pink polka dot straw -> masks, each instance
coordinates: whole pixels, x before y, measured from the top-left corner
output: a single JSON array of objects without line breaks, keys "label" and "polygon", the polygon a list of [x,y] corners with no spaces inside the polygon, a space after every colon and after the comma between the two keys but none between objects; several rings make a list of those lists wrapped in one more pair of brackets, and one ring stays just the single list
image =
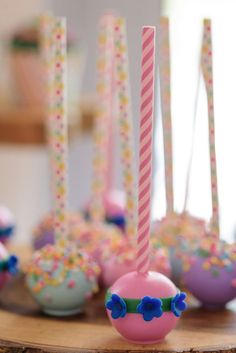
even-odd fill
[{"label": "pink polka dot straw", "polygon": [[212,206],[212,230],[215,234],[219,235],[219,208],[218,197],[217,174],[216,156],[215,147],[215,136],[214,113],[213,85],[212,53],[212,48],[211,25],[211,20],[205,18],[204,23],[203,42],[202,46],[201,61],[202,70],[205,84],[207,96],[208,111],[209,133],[209,145],[210,157],[211,179],[211,184]]},{"label": "pink polka dot straw", "polygon": [[141,75],[141,94],[140,117],[140,122],[139,171],[138,196],[138,219],[137,242],[137,271],[141,273],[145,273],[149,270],[150,236],[150,219],[151,197],[152,158],[152,145],[153,123],[154,90],[154,74],[155,52],[155,27],[145,26],[142,30],[142,52]]}]

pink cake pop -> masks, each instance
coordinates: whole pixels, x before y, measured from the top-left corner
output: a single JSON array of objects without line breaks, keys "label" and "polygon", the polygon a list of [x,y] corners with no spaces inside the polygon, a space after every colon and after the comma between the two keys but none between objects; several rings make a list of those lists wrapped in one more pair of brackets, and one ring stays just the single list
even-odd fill
[{"label": "pink cake pop", "polygon": [[[125,193],[119,190],[113,189],[109,191],[104,194],[103,199],[103,206],[105,213],[105,221],[108,223],[114,224],[120,228],[120,229],[124,231],[126,214],[125,207],[126,202],[125,197]],[[89,212],[92,200],[87,203],[85,210],[85,214],[90,221],[90,216]]]},{"label": "pink cake pop", "polygon": [[2,205],[0,205],[0,242],[3,242],[1,243],[6,244],[11,236],[13,235],[15,227],[15,223],[14,218],[10,210],[6,207]]},{"label": "pink cake pop", "polygon": [[3,288],[10,278],[18,272],[18,260],[16,256],[14,255],[9,255],[6,249],[2,243],[0,243],[0,289]]},{"label": "pink cake pop", "polygon": [[139,167],[139,190],[137,250],[137,271],[129,273],[119,278],[108,291],[105,304],[109,318],[112,324],[124,338],[135,343],[146,344],[162,341],[168,333],[173,329],[182,311],[186,309],[185,297],[185,293],[179,293],[174,284],[165,276],[156,272],[148,272],[149,264],[150,216],[151,182],[152,133],[154,76],[154,59],[155,27],[143,27],[142,36],[142,65],[141,98],[140,138]]},{"label": "pink cake pop", "polygon": [[[104,250],[102,254],[102,259],[100,263],[102,271],[102,282],[107,289],[120,277],[127,273],[135,270],[135,250],[134,243],[131,242],[130,239],[126,237],[114,237],[109,244],[109,246],[104,246]],[[171,271],[170,264],[167,252],[164,248],[153,248],[150,255],[150,269],[153,271],[157,271],[163,274],[168,277],[170,277]]]}]

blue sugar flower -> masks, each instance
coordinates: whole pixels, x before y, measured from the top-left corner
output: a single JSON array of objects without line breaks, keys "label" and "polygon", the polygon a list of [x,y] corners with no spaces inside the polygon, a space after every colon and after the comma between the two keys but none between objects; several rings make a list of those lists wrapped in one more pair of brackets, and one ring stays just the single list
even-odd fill
[{"label": "blue sugar flower", "polygon": [[176,317],[180,317],[181,313],[185,310],[186,310],[187,306],[186,302],[184,301],[186,297],[186,293],[182,292],[178,293],[177,292],[176,296],[172,298],[171,305],[171,311],[173,312]]},{"label": "blue sugar flower", "polygon": [[162,301],[158,298],[154,298],[147,296],[145,296],[137,307],[137,312],[143,315],[144,320],[146,321],[150,321],[155,317],[159,318],[158,317],[162,316],[163,312],[162,307]]},{"label": "blue sugar flower", "polygon": [[16,275],[18,271],[18,259],[15,255],[11,255],[7,261],[7,268],[8,272],[12,275]]},{"label": "blue sugar flower", "polygon": [[111,315],[113,319],[116,319],[121,317],[125,317],[127,310],[126,304],[124,300],[116,294],[112,294],[111,299],[107,301],[106,306],[107,310],[111,310]]}]

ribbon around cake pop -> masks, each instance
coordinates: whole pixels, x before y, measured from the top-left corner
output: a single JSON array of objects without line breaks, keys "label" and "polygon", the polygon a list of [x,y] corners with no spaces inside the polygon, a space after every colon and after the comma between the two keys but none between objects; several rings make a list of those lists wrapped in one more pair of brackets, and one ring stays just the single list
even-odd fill
[{"label": "ribbon around cake pop", "polygon": [[149,296],[145,296],[140,299],[127,298],[123,298],[116,294],[113,294],[108,290],[106,294],[105,303],[105,307],[111,311],[111,315],[113,319],[116,319],[124,317],[129,313],[142,314],[144,321],[151,321],[154,317],[158,318],[162,316],[164,312],[172,312],[176,317],[180,317],[183,311],[186,311],[187,305],[185,301],[186,297],[186,293],[182,292],[178,292],[175,296],[171,297],[161,298],[154,298]]}]

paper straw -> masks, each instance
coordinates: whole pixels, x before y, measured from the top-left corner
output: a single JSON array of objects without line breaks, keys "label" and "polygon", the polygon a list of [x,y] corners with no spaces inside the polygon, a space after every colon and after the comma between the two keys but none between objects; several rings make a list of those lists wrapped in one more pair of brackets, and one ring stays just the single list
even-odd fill
[{"label": "paper straw", "polygon": [[211,21],[208,19],[204,19],[204,27],[201,64],[206,89],[207,97],[208,111],[209,133],[210,164],[211,170],[211,183],[212,205],[212,230],[215,234],[219,236],[219,208],[218,199],[217,176],[216,160],[215,145],[215,137],[214,114],[213,87],[213,80],[212,57],[212,51],[211,28]]},{"label": "paper straw", "polygon": [[165,186],[166,192],[167,214],[172,213],[173,211],[173,179],[172,146],[172,133],[171,110],[171,101],[170,78],[170,56],[169,33],[169,21],[167,17],[162,17],[160,21],[160,44],[159,67],[160,83],[161,105],[163,128],[164,151],[165,161]]},{"label": "paper straw", "polygon": [[140,130],[139,163],[139,174],[138,197],[138,219],[137,242],[137,271],[141,273],[145,273],[149,270],[150,236],[150,221],[151,199],[152,158],[152,135],[153,131],[152,127],[153,123],[153,114],[154,76],[155,46],[155,27],[146,26],[142,30],[142,55],[141,78],[141,96],[140,119]]},{"label": "paper straw", "polygon": [[128,59],[128,52],[126,34],[126,26],[124,18],[117,18],[115,24],[115,60],[116,82],[116,88],[118,97],[119,125],[119,132],[121,143],[121,156],[123,180],[123,186],[126,193],[126,233],[129,237],[133,237],[135,230],[135,218],[136,192],[135,194],[136,186],[135,180],[134,159],[133,122],[132,119],[130,86]]},{"label": "paper straw", "polygon": [[54,65],[53,104],[54,121],[53,122],[53,134],[54,146],[53,150],[54,156],[54,171],[55,175],[54,200],[55,207],[54,211],[55,231],[55,235],[57,240],[65,239],[68,235],[67,220],[66,212],[67,208],[68,177],[67,172],[68,168],[67,123],[67,108],[66,104],[67,98],[66,65],[67,61],[66,54],[66,22],[65,18],[55,18],[55,25],[53,33],[53,41],[55,46],[54,57]]},{"label": "paper straw", "polygon": [[55,173],[53,172],[54,164],[54,154],[53,149],[55,148],[54,144],[53,133],[54,115],[53,108],[53,96],[54,92],[53,88],[54,76],[54,70],[53,37],[53,30],[55,23],[55,19],[52,15],[48,14],[43,14],[40,18],[40,54],[42,65],[43,75],[43,79],[44,99],[46,120],[47,142],[48,146],[49,158],[51,166],[51,185],[52,195],[54,195],[54,186],[56,183],[54,180]]},{"label": "paper straw", "polygon": [[108,169],[109,149],[109,139],[112,108],[111,104],[112,98],[112,77],[114,53],[113,49],[114,47],[114,40],[113,36],[114,32],[114,15],[108,14],[101,18],[99,25],[98,46],[97,75],[97,107],[94,135],[94,151],[93,170],[92,195],[92,201],[90,209],[91,218],[95,221],[102,221],[105,216],[105,212],[103,202],[106,190],[106,185],[107,177],[109,173]]},{"label": "paper straw", "polygon": [[45,94],[44,93],[45,100],[44,98],[46,109],[46,114],[50,113],[49,109],[52,105],[53,85],[54,76],[53,57],[53,38],[52,38],[55,19],[52,15],[47,14],[43,14],[38,21],[40,21],[39,25],[40,33],[39,39],[40,43],[40,55],[42,63],[43,69],[43,74],[44,88]]}]

